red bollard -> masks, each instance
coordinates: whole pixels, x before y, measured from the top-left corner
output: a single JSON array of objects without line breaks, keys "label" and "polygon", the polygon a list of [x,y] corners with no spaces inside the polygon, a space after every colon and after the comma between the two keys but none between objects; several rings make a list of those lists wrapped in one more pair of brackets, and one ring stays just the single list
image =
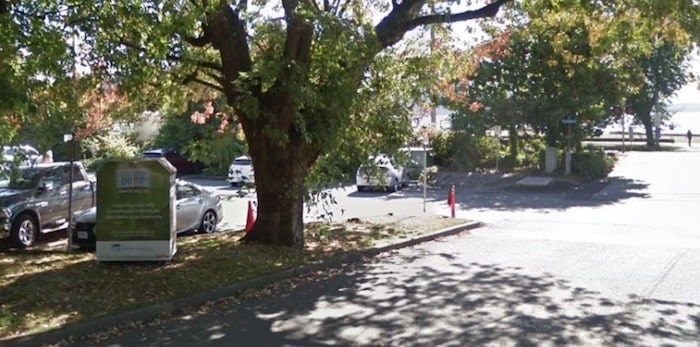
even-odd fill
[{"label": "red bollard", "polygon": [[252,204],[250,200],[248,203],[248,209],[246,222],[245,231],[247,233],[249,233],[252,229],[255,222],[255,216],[252,208]]},{"label": "red bollard", "polygon": [[456,202],[455,191],[455,187],[456,186],[452,185],[451,186],[448,197],[448,205],[450,206],[451,210],[451,218],[455,218],[455,208]]}]

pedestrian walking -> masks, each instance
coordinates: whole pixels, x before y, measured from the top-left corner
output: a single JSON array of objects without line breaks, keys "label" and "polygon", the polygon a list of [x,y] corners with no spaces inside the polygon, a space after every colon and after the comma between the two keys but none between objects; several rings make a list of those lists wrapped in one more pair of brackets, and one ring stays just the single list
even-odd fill
[{"label": "pedestrian walking", "polygon": [[686,137],[687,135],[688,141],[688,146],[691,147],[692,147],[691,141],[692,143],[692,137],[693,135],[690,129],[687,132]]}]

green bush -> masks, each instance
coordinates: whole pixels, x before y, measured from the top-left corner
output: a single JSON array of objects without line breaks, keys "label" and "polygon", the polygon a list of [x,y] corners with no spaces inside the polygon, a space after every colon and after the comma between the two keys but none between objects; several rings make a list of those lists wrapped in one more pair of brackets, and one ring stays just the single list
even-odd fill
[{"label": "green bush", "polygon": [[538,168],[541,164],[540,160],[540,156],[546,147],[546,143],[543,139],[539,138],[529,138],[523,142],[521,152],[520,150],[518,154],[516,160],[517,166],[527,168]]},{"label": "green bush", "polygon": [[455,132],[442,132],[438,134],[431,139],[431,146],[434,152],[435,164],[442,167],[457,171],[469,171],[481,168],[491,168],[495,167],[496,158],[503,158],[503,147],[497,138],[488,136],[479,136],[463,131],[457,131]]},{"label": "green bush", "polygon": [[97,158],[85,159],[83,162],[87,171],[90,172],[95,172],[106,162],[111,159],[110,158],[102,157],[101,158]]},{"label": "green bush", "polygon": [[100,158],[102,157],[123,159],[128,158],[132,158],[139,154],[140,148],[130,141],[127,134],[112,133],[104,135],[99,135],[84,139],[81,144],[83,150],[87,155],[88,158]]},{"label": "green bush", "polygon": [[572,174],[587,179],[598,179],[605,178],[612,170],[616,161],[616,157],[607,154],[601,149],[594,149],[590,148],[582,152],[572,153]]}]

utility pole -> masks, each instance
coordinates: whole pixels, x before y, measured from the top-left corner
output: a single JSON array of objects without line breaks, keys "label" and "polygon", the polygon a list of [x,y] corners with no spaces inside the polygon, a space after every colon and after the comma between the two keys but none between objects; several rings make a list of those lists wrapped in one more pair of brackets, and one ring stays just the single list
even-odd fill
[{"label": "utility pole", "polygon": [[[437,118],[436,111],[437,105],[433,104],[431,108],[430,119],[431,128],[435,129],[437,122]],[[430,26],[430,39],[429,52],[431,56],[433,53],[433,47],[435,43],[435,36],[434,27],[435,23]],[[435,9],[434,5],[431,5],[431,15],[435,14]]]}]

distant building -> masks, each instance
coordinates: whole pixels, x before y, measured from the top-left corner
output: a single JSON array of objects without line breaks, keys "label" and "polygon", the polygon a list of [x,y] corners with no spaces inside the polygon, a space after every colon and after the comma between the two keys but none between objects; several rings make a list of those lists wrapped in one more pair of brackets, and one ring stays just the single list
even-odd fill
[{"label": "distant building", "polygon": [[438,106],[435,110],[435,121],[433,124],[432,120],[431,109],[430,109],[417,105],[413,107],[412,126],[415,129],[420,129],[424,127],[438,130],[451,129],[451,114],[454,112],[442,106]]}]

